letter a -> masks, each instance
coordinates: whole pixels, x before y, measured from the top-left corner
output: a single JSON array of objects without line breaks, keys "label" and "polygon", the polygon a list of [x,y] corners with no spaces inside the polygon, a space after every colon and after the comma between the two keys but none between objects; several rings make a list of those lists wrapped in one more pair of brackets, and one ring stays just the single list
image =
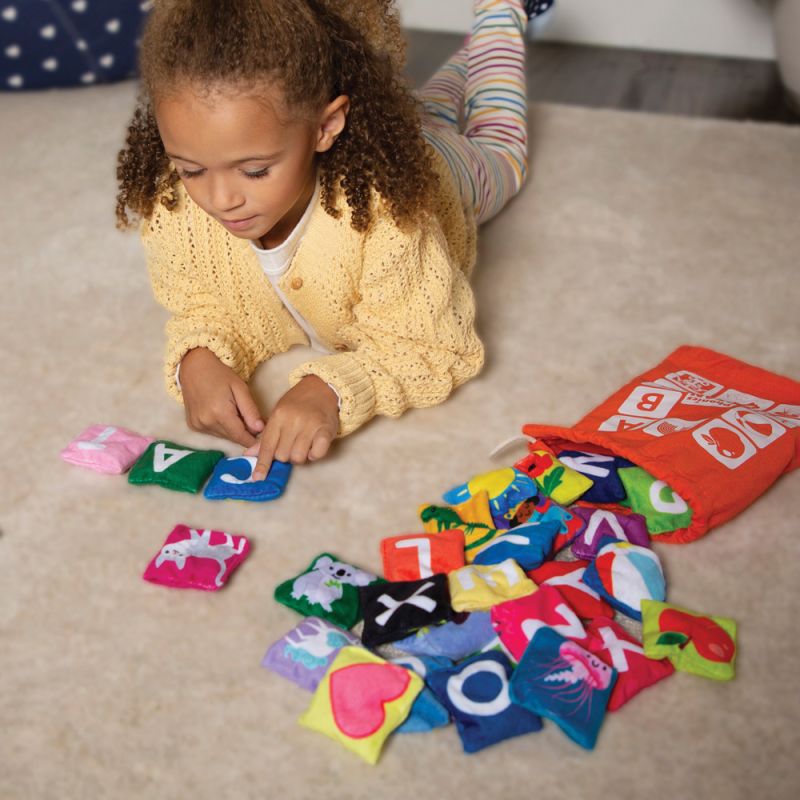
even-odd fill
[{"label": "letter a", "polygon": [[188,450],[183,450],[167,447],[164,443],[160,442],[155,445],[154,451],[153,466],[154,472],[159,473],[164,471],[194,451]]},{"label": "letter a", "polygon": [[598,509],[591,514],[589,521],[583,536],[586,545],[591,545],[600,528],[601,524],[605,521],[617,537],[621,540],[628,541],[627,537],[620,523],[617,518],[612,512],[602,509]]}]

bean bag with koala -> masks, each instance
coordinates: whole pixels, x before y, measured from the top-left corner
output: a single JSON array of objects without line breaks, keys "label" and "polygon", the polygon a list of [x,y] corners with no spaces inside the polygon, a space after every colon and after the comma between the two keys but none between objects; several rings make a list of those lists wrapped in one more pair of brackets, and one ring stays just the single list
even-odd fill
[{"label": "bean bag with koala", "polygon": [[361,619],[361,612],[358,587],[367,586],[379,580],[377,576],[340,560],[327,552],[315,557],[307,569],[303,573],[280,584],[275,590],[274,599],[306,616],[317,616],[348,629]]}]

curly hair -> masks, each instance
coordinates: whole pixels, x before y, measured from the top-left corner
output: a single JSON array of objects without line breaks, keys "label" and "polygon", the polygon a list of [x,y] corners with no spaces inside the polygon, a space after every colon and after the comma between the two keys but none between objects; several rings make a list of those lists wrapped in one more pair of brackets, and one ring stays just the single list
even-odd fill
[{"label": "curly hair", "polygon": [[317,155],[323,208],[338,218],[337,195],[342,192],[350,209],[352,228],[363,232],[370,226],[373,189],[379,194],[397,224],[403,226],[431,208],[436,177],[429,148],[422,137],[418,102],[400,75],[406,49],[392,0],[160,0],[151,12],[141,41],[140,64],[142,87],[117,166],[118,190],[116,210],[118,228],[127,228],[135,222],[128,216],[150,217],[157,201],[171,210],[178,203],[174,188],[180,179],[164,150],[154,116],[154,102],[188,84],[208,91],[227,86],[256,95],[265,82],[280,87],[289,110],[299,114],[313,113],[340,94],[351,99],[346,127],[331,149]]}]

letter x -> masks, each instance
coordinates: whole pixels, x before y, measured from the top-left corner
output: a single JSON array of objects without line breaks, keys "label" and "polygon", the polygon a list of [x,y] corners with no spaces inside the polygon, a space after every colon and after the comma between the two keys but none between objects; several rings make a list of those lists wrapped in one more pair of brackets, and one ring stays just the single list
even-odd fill
[{"label": "letter x", "polygon": [[411,596],[403,600],[398,600],[387,594],[382,594],[376,599],[388,609],[375,618],[376,623],[384,627],[396,610],[401,606],[405,604],[410,604],[422,609],[430,613],[436,608],[437,603],[434,599],[424,596],[419,596],[428,589],[434,586],[433,582],[428,581],[417,589]]},{"label": "letter x", "polygon": [[613,667],[620,673],[627,672],[629,668],[629,664],[625,654],[626,650],[633,653],[645,654],[643,648],[637,644],[619,638],[610,627],[603,627],[598,630],[602,638],[604,647],[607,649],[611,657]]}]

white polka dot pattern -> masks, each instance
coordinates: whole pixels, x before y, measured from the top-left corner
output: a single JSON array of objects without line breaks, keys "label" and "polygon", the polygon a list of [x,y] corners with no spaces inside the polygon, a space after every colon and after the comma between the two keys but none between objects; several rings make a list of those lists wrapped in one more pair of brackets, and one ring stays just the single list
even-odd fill
[{"label": "white polka dot pattern", "polygon": [[86,85],[124,79],[135,75],[139,38],[143,22],[154,3],[143,0],[28,0],[4,3],[0,0],[0,90],[14,91],[67,86]]}]

